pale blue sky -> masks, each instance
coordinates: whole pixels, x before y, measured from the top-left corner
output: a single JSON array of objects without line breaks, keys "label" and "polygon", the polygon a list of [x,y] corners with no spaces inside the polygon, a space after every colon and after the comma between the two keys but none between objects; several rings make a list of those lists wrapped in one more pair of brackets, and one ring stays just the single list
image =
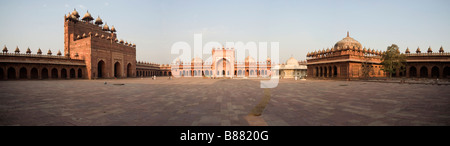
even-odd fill
[{"label": "pale blue sky", "polygon": [[387,46],[395,43],[404,51],[407,46],[414,51],[419,46],[424,52],[430,45],[435,52],[442,45],[446,51],[450,53],[450,1],[446,0],[375,0],[371,1],[351,0],[291,0],[270,1],[260,0],[229,0],[225,1],[213,0],[181,0],[177,1],[163,0],[139,0],[117,1],[95,0],[0,0],[0,46],[6,45],[11,51],[18,45],[23,52],[29,46],[35,54],[39,46],[42,50],[63,51],[63,16],[76,8],[82,17],[88,9],[95,19],[99,15],[109,26],[113,25],[117,28],[118,37],[137,44],[137,59],[146,61],[166,64],[171,62],[176,55],[170,55],[170,48],[176,41],[186,41],[192,45],[194,33],[203,33],[203,42],[214,41],[224,42],[231,41],[280,42],[280,61],[285,61],[292,55],[299,60],[306,60],[306,53],[318,49],[330,47],[346,36],[346,32],[350,30],[350,36],[356,39],[364,46],[381,50],[385,50]]}]

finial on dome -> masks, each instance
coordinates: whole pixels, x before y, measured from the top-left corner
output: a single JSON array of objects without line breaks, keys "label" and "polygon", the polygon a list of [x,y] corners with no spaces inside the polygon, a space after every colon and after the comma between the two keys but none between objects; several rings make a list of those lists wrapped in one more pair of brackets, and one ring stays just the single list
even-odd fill
[{"label": "finial on dome", "polygon": [[347,37],[349,37],[349,31],[347,31]]}]

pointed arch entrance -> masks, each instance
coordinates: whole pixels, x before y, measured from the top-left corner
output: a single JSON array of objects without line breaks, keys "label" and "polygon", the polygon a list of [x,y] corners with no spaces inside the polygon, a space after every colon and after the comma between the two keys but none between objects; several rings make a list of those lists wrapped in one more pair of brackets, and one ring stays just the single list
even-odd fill
[{"label": "pointed arch entrance", "polygon": [[114,77],[118,77],[117,78],[121,77],[121,74],[122,70],[121,66],[119,62],[116,62],[114,65]]},{"label": "pointed arch entrance", "polygon": [[104,74],[105,70],[105,62],[102,60],[101,59],[98,63],[97,70],[98,68],[97,73],[98,74],[97,77],[100,78],[104,78],[105,76],[105,72]]},{"label": "pointed arch entrance", "polygon": [[132,77],[132,66],[130,62],[127,66],[127,77]]}]

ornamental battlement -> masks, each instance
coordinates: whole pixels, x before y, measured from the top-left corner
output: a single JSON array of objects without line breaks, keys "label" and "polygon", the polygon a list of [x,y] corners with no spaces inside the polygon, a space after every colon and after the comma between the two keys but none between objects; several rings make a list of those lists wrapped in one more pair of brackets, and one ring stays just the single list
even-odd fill
[{"label": "ornamental battlement", "polygon": [[350,37],[349,32],[347,32],[347,37],[344,38],[340,41],[335,44],[334,47],[320,50],[312,52],[308,52],[306,56],[308,60],[313,59],[328,58],[342,56],[349,56],[347,55],[356,56],[360,56],[376,58],[381,58],[381,56],[383,52],[382,51],[369,48],[370,49],[366,49],[366,47],[363,48],[361,44],[357,41],[354,39]]},{"label": "ornamental battlement", "polygon": [[78,54],[74,54],[75,58],[69,58],[66,56],[62,56],[61,50],[60,52],[59,50],[56,55],[53,55],[52,51],[49,49],[46,54],[43,54],[43,53],[39,47],[38,52],[37,50],[36,54],[32,54],[32,52],[30,48],[27,48],[26,52],[24,53],[19,53],[21,52],[18,46],[16,46],[16,48],[14,51],[14,53],[8,53],[9,51],[6,45],[4,45],[4,47],[2,51],[2,53],[0,53],[0,56],[8,56],[25,57],[33,57],[46,58],[50,58],[67,59],[80,59]]},{"label": "ornamental battlement", "polygon": [[407,56],[450,56],[450,52],[444,52],[444,50],[442,46],[440,48],[438,53],[433,53],[432,48],[431,50],[431,46],[430,46],[427,51],[427,52],[422,53],[420,49],[420,48],[419,46],[416,50],[416,53],[412,53],[411,55],[410,50],[411,49],[407,48],[404,54]]},{"label": "ornamental battlement", "polygon": [[[80,16],[74,8],[74,11],[64,16],[65,25],[67,42],[72,42],[81,41],[87,38],[89,38],[95,41],[105,42],[109,42],[111,44],[115,43],[116,44],[121,45],[132,48],[136,48],[136,44],[121,39],[119,40],[116,33],[117,31],[115,27],[113,26],[110,28],[106,22],[104,24],[102,20],[99,15],[95,21],[93,21],[94,19],[88,11],[81,20],[79,18]],[[70,51],[66,49],[65,51]],[[66,48],[68,47],[70,46],[66,46]]]}]

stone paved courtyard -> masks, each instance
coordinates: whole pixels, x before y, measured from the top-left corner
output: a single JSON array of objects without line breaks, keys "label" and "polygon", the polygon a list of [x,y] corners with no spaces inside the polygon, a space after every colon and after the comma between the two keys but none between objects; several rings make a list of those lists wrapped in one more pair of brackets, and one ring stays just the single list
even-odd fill
[{"label": "stone paved courtyard", "polygon": [[156,80],[135,78],[137,79],[75,80],[15,81],[0,81],[0,125],[143,125],[166,126],[172,125],[189,126],[208,126],[213,125],[232,126],[263,125],[275,126],[318,125],[450,125],[450,86],[415,84],[384,83],[351,81],[322,81],[314,80],[310,81],[280,80],[278,87],[270,90],[270,100],[261,116],[249,116],[250,111],[264,98],[264,89],[259,88],[259,80],[217,79],[218,80],[189,78],[169,80],[161,77]]}]

